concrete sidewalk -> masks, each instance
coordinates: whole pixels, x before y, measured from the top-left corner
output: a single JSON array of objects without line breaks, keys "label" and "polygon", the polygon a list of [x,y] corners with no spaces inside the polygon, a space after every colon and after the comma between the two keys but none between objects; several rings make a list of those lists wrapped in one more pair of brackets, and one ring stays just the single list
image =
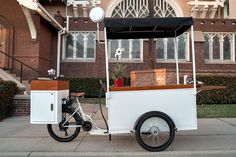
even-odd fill
[{"label": "concrete sidewalk", "polygon": [[[91,157],[114,156],[128,156],[132,157],[136,156],[141,157],[145,156],[172,157],[185,157],[189,156],[208,157],[236,157],[236,118],[232,119],[221,118],[217,119],[198,119],[198,131],[188,131],[178,132],[173,143],[166,151],[153,153],[143,150],[138,144],[134,135],[112,136],[112,141],[108,141],[108,136],[92,136],[83,132],[73,141],[68,143],[60,143],[52,139],[49,135],[47,131],[46,125],[33,125],[29,124],[29,116],[26,117],[12,117],[0,122],[0,156],[35,157],[48,156],[80,156],[78,157],[87,156]],[[97,112],[97,114],[98,123],[102,123],[100,117]],[[92,107],[89,107],[84,109],[90,112]]]}]

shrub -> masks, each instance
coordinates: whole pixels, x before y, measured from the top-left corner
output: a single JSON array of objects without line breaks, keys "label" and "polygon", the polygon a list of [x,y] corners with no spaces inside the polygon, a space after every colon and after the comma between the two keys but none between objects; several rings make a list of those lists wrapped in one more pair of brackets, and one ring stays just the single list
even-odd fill
[{"label": "shrub", "polygon": [[[85,97],[98,97],[99,95],[100,89],[100,85],[99,80],[101,79],[103,82],[107,82],[106,81],[103,77],[102,80],[101,78],[67,78],[69,79],[66,79],[70,81],[70,92],[84,92],[86,93]],[[130,84],[130,80],[129,78],[125,78],[124,83],[125,85],[129,85]],[[114,84],[113,83],[113,80],[110,80],[110,85]],[[104,97],[104,91],[102,96]]]},{"label": "shrub", "polygon": [[205,91],[198,93],[197,98],[197,104],[236,104],[236,77],[234,76],[199,76],[198,75],[197,80],[203,81],[205,85],[225,86],[227,87],[224,89],[220,89]]},{"label": "shrub", "polygon": [[[226,89],[220,89],[205,91],[201,91],[201,92],[197,94],[197,104],[236,104],[236,77],[234,76],[210,76],[197,75],[197,80],[204,82],[205,85],[226,86]],[[85,97],[98,97],[100,89],[99,78],[67,78],[70,82],[70,92],[80,92],[82,91],[86,93]],[[125,78],[124,83],[127,86],[131,85],[130,84],[130,78]],[[110,83],[111,86],[113,84],[113,80],[111,78]],[[103,82],[105,82],[105,80],[103,77]],[[104,97],[104,91],[102,96]]]},{"label": "shrub", "polygon": [[12,97],[13,99],[13,97],[17,92],[18,88],[16,84],[17,83],[15,83],[11,81],[0,81],[0,120],[10,115],[11,113],[11,109],[13,102]]}]

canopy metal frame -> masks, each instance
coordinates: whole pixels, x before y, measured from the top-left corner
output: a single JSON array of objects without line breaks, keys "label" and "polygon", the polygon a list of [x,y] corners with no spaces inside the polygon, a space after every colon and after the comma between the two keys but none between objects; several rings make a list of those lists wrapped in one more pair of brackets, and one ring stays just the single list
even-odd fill
[{"label": "canopy metal frame", "polygon": [[107,90],[106,97],[108,100],[110,96],[109,85],[109,69],[108,46],[108,39],[128,39],[151,38],[163,38],[174,37],[175,43],[174,51],[175,55],[176,67],[176,80],[179,85],[179,64],[178,60],[177,41],[177,37],[183,33],[190,29],[191,31],[192,58],[193,80],[194,90],[194,94],[198,93],[197,92],[196,85],[196,68],[195,55],[194,36],[194,32],[193,21],[192,17],[182,17],[180,18],[177,17],[173,18],[108,18],[104,19],[105,26],[104,30],[105,44],[105,56],[106,72],[106,76]]}]

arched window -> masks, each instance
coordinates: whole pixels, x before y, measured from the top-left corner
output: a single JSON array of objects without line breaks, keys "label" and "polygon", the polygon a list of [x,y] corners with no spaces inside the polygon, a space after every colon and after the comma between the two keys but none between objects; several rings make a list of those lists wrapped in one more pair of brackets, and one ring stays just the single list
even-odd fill
[{"label": "arched window", "polygon": [[[136,17],[143,18],[148,17],[150,12],[149,9],[149,0],[118,0],[112,2],[116,3],[116,5],[112,7],[112,11],[107,10],[109,16],[116,18],[138,18]],[[188,46],[189,39],[188,35],[184,35],[179,38],[179,42],[175,43],[173,39],[157,39],[157,58],[161,60],[172,60],[175,58],[174,51],[175,44],[179,44],[178,52],[180,53],[179,56],[181,60],[187,60],[189,47]],[[108,45],[110,60],[114,60],[114,55],[116,48],[120,47],[125,49],[122,59],[124,61],[142,61],[143,57],[143,40],[127,40],[123,43],[122,40],[110,40]],[[164,0],[153,0],[153,9],[155,17],[174,17],[182,15],[180,10],[172,1]],[[169,51],[172,53],[166,53]]]},{"label": "arched window", "polygon": [[215,60],[219,60],[220,58],[220,38],[216,35],[215,37],[214,35],[213,42],[213,59]]},{"label": "arched window", "polygon": [[143,17],[147,17],[149,15],[148,4],[148,0],[122,0],[114,9],[112,13],[111,17],[121,17],[128,18]]},{"label": "arched window", "polygon": [[172,6],[165,0],[155,0],[153,1],[154,5],[154,12],[155,10],[154,16],[157,17],[176,17],[176,14]]},{"label": "arched window", "polygon": [[[139,17],[145,17],[149,16],[149,12],[150,12],[148,7],[149,3],[148,0],[114,0],[115,6],[110,6],[108,6],[108,8],[107,12],[108,12],[107,16],[116,17],[132,18]],[[157,17],[171,17],[182,16],[182,12],[181,11],[177,6],[174,1],[164,0],[152,0],[153,4],[154,16]],[[110,7],[113,9],[110,12]]]},{"label": "arched window", "polygon": [[232,56],[231,51],[231,40],[229,35],[227,35],[226,37],[225,35],[223,46],[224,44],[224,51],[223,49],[224,53],[223,56],[224,54],[224,60],[230,60],[231,58],[231,54]]}]

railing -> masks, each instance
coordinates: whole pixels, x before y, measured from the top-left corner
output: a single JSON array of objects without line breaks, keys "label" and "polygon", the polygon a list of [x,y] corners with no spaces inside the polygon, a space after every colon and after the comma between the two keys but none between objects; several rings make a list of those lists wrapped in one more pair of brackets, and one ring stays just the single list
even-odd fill
[{"label": "railing", "polygon": [[3,54],[8,57],[18,62],[19,64],[20,62],[20,81],[22,84],[23,78],[23,68],[24,66],[38,73],[39,74],[41,73],[36,69],[32,67],[29,65],[28,65],[17,59],[12,56],[9,55],[2,51],[0,51],[1,54]]}]

